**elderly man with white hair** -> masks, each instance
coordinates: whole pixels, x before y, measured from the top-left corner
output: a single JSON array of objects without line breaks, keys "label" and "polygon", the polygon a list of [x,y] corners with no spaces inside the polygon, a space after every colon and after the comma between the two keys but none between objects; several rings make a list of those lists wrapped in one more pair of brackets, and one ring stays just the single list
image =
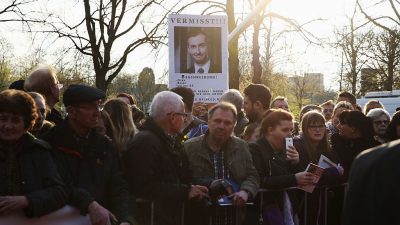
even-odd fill
[{"label": "elderly man with white hair", "polygon": [[[154,209],[154,224],[171,225],[180,224],[181,214],[181,204],[186,201],[192,199],[200,199],[204,198],[207,191],[207,187],[196,185],[190,185],[188,175],[188,161],[186,155],[180,142],[175,142],[175,137],[182,128],[185,119],[188,115],[185,111],[183,102],[181,96],[169,91],[164,91],[155,95],[150,107],[150,116],[143,125],[142,129],[133,139],[128,145],[127,151],[123,156],[123,169],[129,184],[130,191],[139,198],[150,200],[155,202]],[[140,224],[145,221],[138,221]],[[140,220],[144,218],[137,218]]]}]

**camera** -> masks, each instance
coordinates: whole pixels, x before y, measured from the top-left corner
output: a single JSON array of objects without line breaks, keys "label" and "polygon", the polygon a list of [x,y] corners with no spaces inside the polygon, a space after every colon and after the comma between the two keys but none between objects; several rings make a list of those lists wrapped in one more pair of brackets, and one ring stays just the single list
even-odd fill
[{"label": "camera", "polygon": [[207,205],[213,205],[213,204],[218,202],[219,199],[223,197],[228,196],[234,193],[233,186],[228,180],[224,179],[218,179],[213,181],[212,181],[209,187],[209,191],[207,195],[206,196]]}]

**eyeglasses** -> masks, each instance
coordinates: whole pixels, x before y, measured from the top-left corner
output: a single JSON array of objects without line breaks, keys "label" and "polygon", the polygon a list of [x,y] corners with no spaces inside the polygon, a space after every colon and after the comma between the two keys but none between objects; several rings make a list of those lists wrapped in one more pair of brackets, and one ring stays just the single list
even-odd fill
[{"label": "eyeglasses", "polygon": [[374,124],[379,125],[384,124],[382,125],[386,125],[390,122],[387,120],[377,120],[373,122]]},{"label": "eyeglasses", "polygon": [[314,130],[322,129],[320,130],[322,130],[326,128],[326,126],[324,125],[311,125],[307,128]]},{"label": "eyeglasses", "polygon": [[333,110],[334,109],[323,109],[323,112],[331,112],[332,114]]},{"label": "eyeglasses", "polygon": [[46,113],[46,109],[42,108],[38,109],[38,111],[41,115],[45,115]]},{"label": "eyeglasses", "polygon": [[176,115],[174,114],[182,116],[185,118],[189,117],[190,114],[189,113],[177,112],[170,112],[172,113],[167,113],[167,115]]}]

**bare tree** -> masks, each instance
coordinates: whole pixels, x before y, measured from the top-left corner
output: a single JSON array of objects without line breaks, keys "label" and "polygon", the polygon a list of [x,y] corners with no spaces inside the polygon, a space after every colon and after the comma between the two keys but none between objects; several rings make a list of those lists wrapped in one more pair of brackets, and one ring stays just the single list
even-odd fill
[{"label": "bare tree", "polygon": [[[365,25],[365,23],[359,26],[355,24],[356,9],[355,7],[352,16],[348,18],[348,25],[341,30],[335,31],[337,40],[335,44],[343,52],[344,60],[343,64],[344,68],[343,67],[344,73],[343,71],[344,79],[342,76],[340,81],[344,81],[354,95],[356,95],[358,90],[360,75],[361,70],[366,63],[367,59],[364,55],[370,46],[372,38],[372,32],[368,31],[364,32],[359,29]],[[342,83],[340,85],[342,88]]]},{"label": "bare tree", "polygon": [[384,90],[392,91],[395,78],[395,72],[399,64],[400,56],[400,35],[399,30],[400,22],[400,14],[398,10],[400,6],[400,2],[391,0],[381,1],[374,4],[375,7],[379,5],[386,4],[386,8],[390,8],[393,12],[394,16],[390,16],[386,13],[380,16],[374,17],[368,14],[364,9],[359,0],[357,0],[357,4],[361,12],[366,18],[368,21],[384,31],[376,36],[374,43],[374,47],[370,53],[372,63],[371,63],[370,67],[379,73],[381,78]]},{"label": "bare tree", "polygon": [[378,77],[378,81],[375,85],[375,90],[381,90],[392,91],[396,78],[398,78],[398,74],[396,74],[400,61],[400,34],[393,29],[392,32],[385,30],[375,35],[372,46],[368,52],[369,61],[368,66],[373,69]]},{"label": "bare tree", "polygon": [[[274,45],[274,41],[277,41],[284,34],[295,32],[301,36],[305,40],[310,44],[318,44],[319,40],[312,33],[307,31],[304,26],[316,20],[310,21],[304,24],[300,24],[296,21],[290,18],[271,12],[266,13],[263,11],[254,18],[253,28],[252,43],[252,62],[253,70],[252,83],[262,83],[262,75],[271,76],[273,72],[271,67],[272,63],[272,54]],[[272,19],[277,19],[282,21],[288,25],[288,29],[283,30],[273,33],[272,28]],[[265,34],[264,38],[266,46],[265,50],[265,56],[261,58],[259,39],[263,30]],[[259,2],[259,0],[254,0],[254,5],[252,0],[247,0],[252,10]],[[264,58],[264,62],[262,63],[262,58]],[[265,29],[261,30],[262,26]],[[263,64],[266,66],[263,68]],[[263,70],[266,70],[263,74]]]},{"label": "bare tree", "polygon": [[[74,24],[71,24],[65,19],[60,16],[54,16],[46,24],[52,28],[43,32],[58,34],[59,37],[66,38],[71,41],[75,48],[81,53],[91,57],[96,78],[95,83],[97,87],[105,91],[114,78],[119,74],[125,65],[129,55],[143,45],[148,44],[155,48],[162,44],[166,37],[164,30],[167,17],[179,2],[166,8],[167,3],[162,0],[141,1],[115,0],[103,0],[97,1],[81,0],[84,17]],[[122,53],[116,51],[116,45],[121,42],[125,44]]]},{"label": "bare tree", "polygon": [[311,88],[309,82],[302,76],[294,76],[290,78],[289,77],[290,83],[290,90],[295,99],[295,101],[299,109],[301,109],[306,102],[307,96],[311,91]]},{"label": "bare tree", "polygon": [[29,9],[31,4],[38,1],[36,0],[2,0],[0,3],[0,22],[25,22],[23,23],[28,24],[31,22],[43,22],[43,20],[32,19],[30,14],[33,12]]}]

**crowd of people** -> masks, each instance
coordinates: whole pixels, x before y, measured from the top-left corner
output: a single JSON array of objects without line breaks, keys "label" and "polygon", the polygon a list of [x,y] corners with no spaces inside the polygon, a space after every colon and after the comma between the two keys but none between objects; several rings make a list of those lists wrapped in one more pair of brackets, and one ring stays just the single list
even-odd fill
[{"label": "crowd of people", "polygon": [[[149,224],[150,218],[155,225],[200,224],[228,225],[233,224],[291,225],[299,224],[312,225],[324,224],[324,207],[328,206],[328,224],[384,224],[376,221],[397,221],[396,206],[392,207],[393,216],[382,220],[377,216],[369,220],[360,208],[372,209],[371,203],[381,207],[384,201],[376,197],[373,202],[367,202],[368,190],[379,190],[389,198],[386,190],[394,190],[390,182],[379,179],[387,189],[379,188],[369,180],[368,172],[379,178],[379,173],[372,169],[376,165],[386,165],[397,174],[395,158],[389,158],[388,154],[396,156],[397,151],[382,151],[378,157],[371,157],[370,148],[398,139],[400,135],[400,112],[390,115],[379,101],[373,100],[367,103],[363,110],[357,105],[355,96],[348,92],[340,92],[336,102],[330,100],[319,105],[306,105],[301,110],[298,122],[290,111],[287,98],[279,96],[273,99],[269,88],[261,84],[251,84],[244,89],[243,95],[238,90],[230,89],[221,96],[220,102],[210,106],[194,102],[194,93],[190,88],[179,87],[157,93],[153,99],[147,116],[137,106],[137,100],[131,95],[123,93],[108,97],[102,90],[87,85],[71,84],[63,90],[62,101],[66,117],[54,107],[59,102],[62,85],[58,81],[55,71],[50,66],[33,69],[25,81],[19,81],[0,93],[0,183],[0,216],[21,211],[28,217],[39,217],[68,205],[77,208],[82,215],[88,215],[92,224],[141,224]],[[318,164],[321,154],[335,163],[332,167],[325,169],[316,185],[314,175],[305,169],[311,163]],[[304,191],[293,187],[318,185],[312,193],[304,195]],[[343,210],[345,194],[343,184],[349,182],[349,194]],[[325,199],[318,186],[331,186]],[[285,146],[286,137],[293,137],[293,146]],[[142,203],[138,199],[152,202],[152,207]],[[269,189],[260,197],[259,189]],[[384,148],[392,148],[397,146],[392,142]],[[220,206],[221,201],[229,203],[224,207]],[[391,172],[379,167],[382,173]]]}]

